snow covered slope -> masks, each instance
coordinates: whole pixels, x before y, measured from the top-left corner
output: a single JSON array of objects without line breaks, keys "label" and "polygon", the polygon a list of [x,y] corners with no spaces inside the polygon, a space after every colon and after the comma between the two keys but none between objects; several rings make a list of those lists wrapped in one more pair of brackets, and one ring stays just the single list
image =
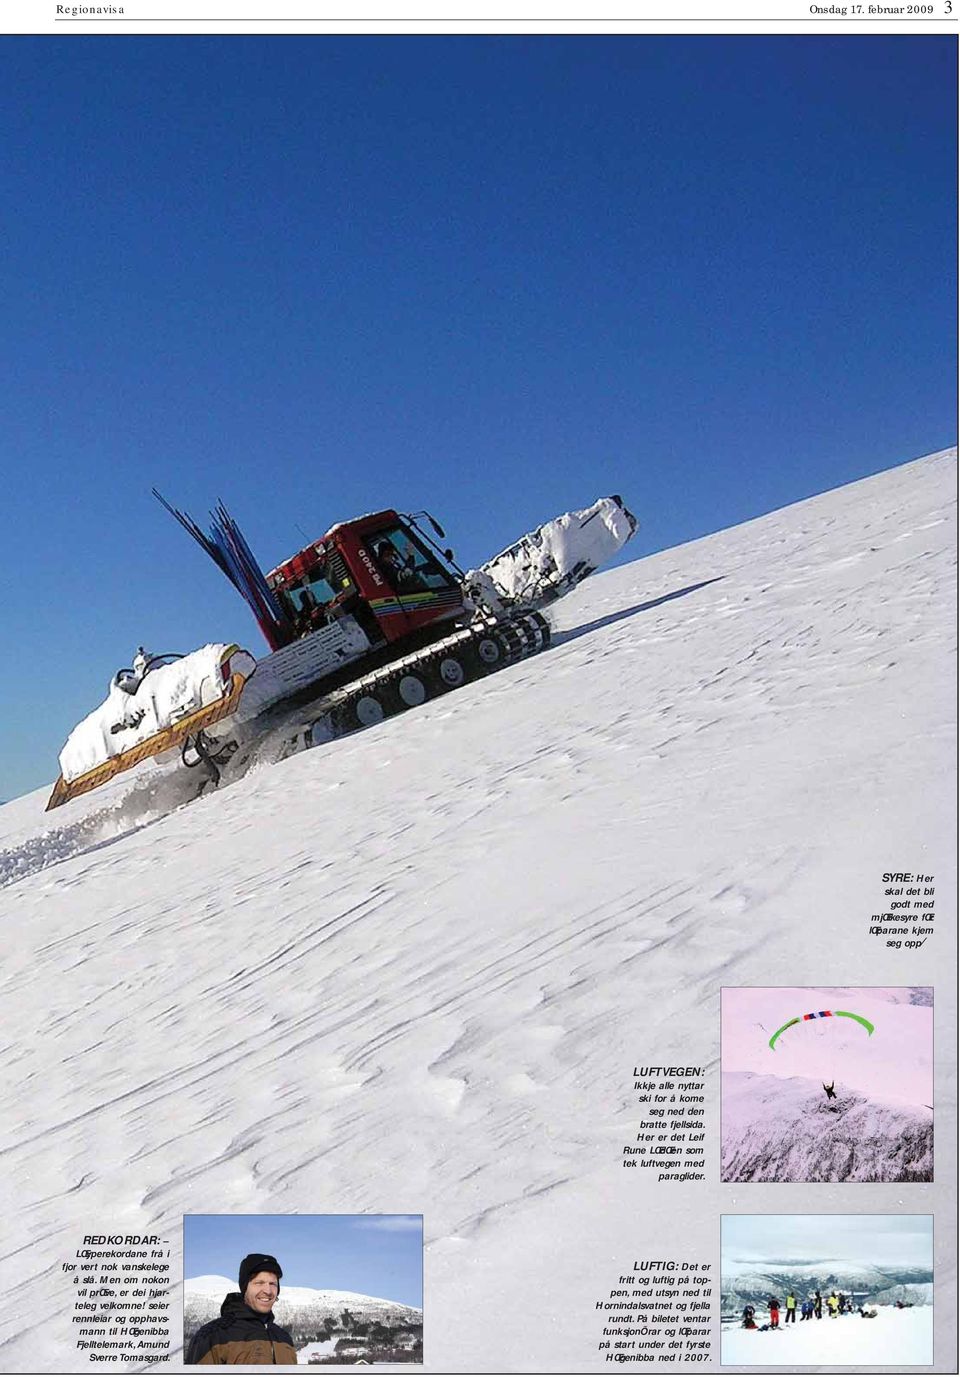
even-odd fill
[{"label": "snow covered slope", "polygon": [[800,1077],[784,1078],[732,1073],[722,1075],[722,1179],[726,1181],[920,1181],[933,1179],[933,1111],[867,1097],[838,1080],[835,1085],[836,1101],[827,1101],[821,1083]]},{"label": "snow covered slope", "polygon": [[[390,1300],[350,1291],[317,1289],[308,1287],[283,1287],[273,1309],[276,1321],[291,1333],[298,1349],[314,1339],[328,1321],[338,1321],[345,1310],[363,1324],[379,1323],[386,1326],[422,1325],[424,1315],[421,1310]],[[218,1316],[225,1296],[237,1292],[237,1282],[223,1277],[206,1275],[184,1280],[184,1329],[186,1342],[201,1325]]]},{"label": "snow covered slope", "polygon": [[[4,1029],[0,1110],[6,1265],[19,1302],[0,1321],[0,1358],[9,1371],[74,1371],[70,1292],[60,1269],[89,1232],[153,1231],[177,1241],[184,1212],[422,1211],[425,1218],[425,1352],[433,1370],[604,1370],[595,1303],[645,1247],[716,1257],[717,1211],[711,1183],[666,1189],[619,1165],[641,1115],[631,1088],[635,1060],[716,1065],[719,985],[857,983],[883,869],[924,864],[937,878],[939,903],[950,912],[952,869],[952,570],[955,457],[942,454],[591,579],[550,612],[558,633],[552,650],[363,734],[287,760],[154,821],[133,778],[44,817],[45,790],[0,808]],[[950,938],[940,934],[905,967],[904,954],[875,948],[873,978],[879,985],[932,984]],[[803,925],[804,941],[787,941],[786,922]]]},{"label": "snow covered slope", "polygon": [[753,1331],[724,1326],[721,1338],[721,1349],[724,1363],[754,1365],[768,1371],[787,1365],[815,1365],[832,1370],[837,1366],[856,1365],[869,1372],[887,1365],[887,1370],[899,1371],[905,1366],[929,1364],[933,1354],[933,1316],[930,1307],[900,1310],[881,1305],[875,1318],[866,1320],[855,1314],[820,1321],[796,1322],[777,1330]]}]

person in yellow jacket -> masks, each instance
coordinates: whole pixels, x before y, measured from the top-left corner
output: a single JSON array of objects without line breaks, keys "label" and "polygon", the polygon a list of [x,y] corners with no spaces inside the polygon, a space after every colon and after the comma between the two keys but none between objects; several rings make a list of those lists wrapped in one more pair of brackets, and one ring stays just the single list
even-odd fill
[{"label": "person in yellow jacket", "polygon": [[797,1316],[797,1300],[795,1295],[792,1291],[787,1294],[785,1303],[786,1311],[785,1323],[795,1323]]},{"label": "person in yellow jacket", "polygon": [[827,1299],[827,1304],[830,1317],[835,1317],[839,1314],[840,1306],[840,1302],[836,1292],[832,1292]]}]

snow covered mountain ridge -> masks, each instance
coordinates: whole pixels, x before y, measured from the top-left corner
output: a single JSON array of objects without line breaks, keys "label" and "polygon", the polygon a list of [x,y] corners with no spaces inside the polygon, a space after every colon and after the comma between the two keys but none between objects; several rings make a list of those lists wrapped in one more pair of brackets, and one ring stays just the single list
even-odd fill
[{"label": "snow covered mountain ridge", "polygon": [[781,1078],[744,1072],[723,1074],[721,1179],[725,1181],[925,1181],[933,1179],[933,1110],[880,1100],[835,1083],[836,1101],[827,1101],[821,1083],[800,1077]]},{"label": "snow covered mountain ridge", "polygon": [[[330,1326],[342,1328],[341,1318],[347,1311],[352,1321],[364,1326],[379,1324],[392,1329],[405,1326],[418,1327],[423,1323],[423,1310],[402,1303],[349,1291],[282,1286],[273,1310],[277,1322],[290,1331],[298,1347],[313,1341]],[[201,1325],[218,1316],[224,1296],[237,1291],[237,1282],[223,1277],[206,1275],[184,1280],[184,1335],[186,1343]],[[346,1325],[346,1332],[352,1332],[352,1325]]]},{"label": "snow covered mountain ridge", "polygon": [[932,1304],[932,1272],[927,1268],[878,1266],[871,1264],[834,1260],[815,1263],[745,1264],[740,1268],[725,1267],[721,1283],[721,1302],[724,1313],[742,1310],[743,1306],[775,1296],[782,1300],[789,1290],[804,1298],[819,1289],[823,1297],[835,1289],[849,1295],[867,1295],[872,1302],[893,1303],[910,1292],[914,1297],[913,1304]]}]

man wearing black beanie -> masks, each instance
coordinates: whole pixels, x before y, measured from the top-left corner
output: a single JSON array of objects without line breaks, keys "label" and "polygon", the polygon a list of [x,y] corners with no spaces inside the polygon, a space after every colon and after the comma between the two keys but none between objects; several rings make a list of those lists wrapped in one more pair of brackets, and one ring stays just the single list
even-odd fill
[{"label": "man wearing black beanie", "polygon": [[248,1364],[297,1365],[297,1355],[291,1335],[274,1321],[273,1306],[279,1293],[282,1270],[276,1258],[266,1253],[251,1253],[244,1258],[239,1267],[239,1291],[229,1293],[222,1302],[220,1318],[203,1325],[190,1341],[185,1364],[227,1365]]}]

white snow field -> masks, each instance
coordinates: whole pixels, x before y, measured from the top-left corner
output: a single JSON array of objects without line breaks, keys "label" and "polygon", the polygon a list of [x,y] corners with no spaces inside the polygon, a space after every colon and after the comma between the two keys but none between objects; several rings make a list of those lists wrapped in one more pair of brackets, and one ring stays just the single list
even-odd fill
[{"label": "white snow field", "polygon": [[778,1330],[750,1331],[724,1324],[721,1331],[721,1359],[724,1364],[758,1366],[765,1370],[781,1366],[810,1365],[829,1368],[846,1365],[857,1365],[870,1371],[879,1366],[898,1367],[930,1364],[933,1360],[933,1309],[928,1306],[899,1310],[891,1306],[880,1306],[874,1319],[863,1319],[857,1314],[806,1321],[798,1320],[789,1325],[781,1324]]},{"label": "white snow field", "polygon": [[[882,911],[882,871],[926,868],[945,920],[953,903],[954,580],[956,452],[951,450],[590,579],[549,613],[557,633],[551,650],[368,731],[274,764],[166,816],[149,804],[150,766],[46,816],[44,790],[0,808],[4,1034],[0,1094],[5,1286],[0,1362],[8,1372],[88,1370],[73,1346],[72,1295],[62,1270],[88,1233],[155,1233],[170,1239],[177,1271],[183,1213],[423,1213],[425,1221],[424,1349],[428,1371],[605,1371],[599,1302],[637,1258],[719,1259],[716,1116],[720,985],[932,985],[952,960],[951,932],[943,927],[920,950],[893,950],[867,932],[871,913]],[[670,1186],[620,1164],[644,1114],[632,1089],[635,1063],[708,1067],[706,1181]],[[856,1329],[929,1320],[902,1311]],[[623,493],[642,517],[643,493]],[[308,1283],[339,1288],[335,1274]]]}]

